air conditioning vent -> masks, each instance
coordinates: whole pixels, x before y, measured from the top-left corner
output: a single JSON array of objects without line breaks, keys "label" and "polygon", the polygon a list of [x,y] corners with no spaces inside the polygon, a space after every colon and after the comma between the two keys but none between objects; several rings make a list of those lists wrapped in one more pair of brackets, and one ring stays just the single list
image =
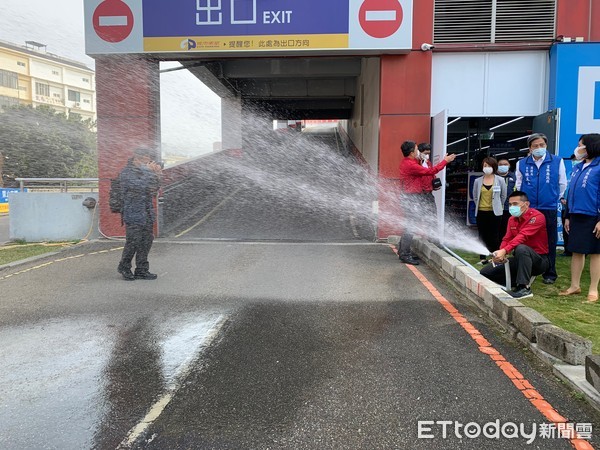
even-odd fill
[{"label": "air conditioning vent", "polygon": [[555,31],[556,0],[435,0],[434,25],[434,43],[486,43],[536,41],[550,41],[554,39]]},{"label": "air conditioning vent", "polygon": [[495,42],[530,41],[550,41],[554,39],[555,35],[555,0],[498,0],[497,6],[496,19]]}]

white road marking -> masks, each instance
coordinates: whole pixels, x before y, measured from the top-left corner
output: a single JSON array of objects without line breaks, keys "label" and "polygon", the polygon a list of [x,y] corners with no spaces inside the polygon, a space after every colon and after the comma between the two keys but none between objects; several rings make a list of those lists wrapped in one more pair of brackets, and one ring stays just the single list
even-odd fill
[{"label": "white road marking", "polygon": [[366,11],[366,21],[397,21],[397,12],[394,10],[381,10],[377,11]]},{"label": "white road marking", "polygon": [[[130,430],[125,439],[118,445],[117,450],[130,448],[152,423],[158,419],[188,376],[192,368],[192,364],[198,355],[194,352],[179,366],[173,379],[166,387],[165,392],[152,406],[144,418]],[[216,337],[220,330],[227,320],[226,316],[221,315],[207,334],[203,336],[202,347],[208,347]]]},{"label": "white road marking", "polygon": [[99,26],[127,26],[128,22],[128,20],[127,16],[100,16],[99,19]]}]

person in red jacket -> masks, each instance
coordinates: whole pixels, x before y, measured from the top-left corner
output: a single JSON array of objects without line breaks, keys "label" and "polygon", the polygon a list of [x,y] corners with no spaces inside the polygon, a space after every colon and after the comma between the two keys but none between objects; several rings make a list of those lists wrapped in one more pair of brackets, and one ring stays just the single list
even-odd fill
[{"label": "person in red jacket", "polygon": [[532,296],[530,285],[531,277],[543,274],[550,265],[548,255],[549,250],[545,216],[539,211],[529,207],[530,203],[526,194],[521,191],[513,191],[509,196],[509,211],[511,215],[508,222],[507,231],[501,243],[500,248],[493,253],[493,264],[486,265],[480,272],[485,277],[502,285],[506,282],[504,264],[507,260],[507,255],[514,251],[514,256],[508,259],[514,289],[508,293],[515,298],[523,298]]},{"label": "person in red jacket", "polygon": [[418,229],[422,229],[421,224],[425,218],[435,217],[435,206],[431,192],[425,191],[423,180],[425,176],[430,180],[432,175],[436,174],[445,168],[447,164],[455,159],[455,155],[446,155],[442,161],[435,166],[430,168],[423,167],[419,151],[414,141],[405,141],[401,146],[401,150],[404,157],[400,163],[399,172],[399,179],[401,194],[400,202],[406,225],[401,240],[399,248],[399,258],[403,263],[417,265],[419,264],[418,260],[411,252],[411,247],[413,236],[409,228],[416,224]]}]

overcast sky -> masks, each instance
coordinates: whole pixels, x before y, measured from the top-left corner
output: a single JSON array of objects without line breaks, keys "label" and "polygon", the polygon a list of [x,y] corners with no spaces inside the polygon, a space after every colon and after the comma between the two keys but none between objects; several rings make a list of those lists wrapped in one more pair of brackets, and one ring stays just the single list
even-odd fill
[{"label": "overcast sky", "polygon": [[[164,149],[193,156],[211,151],[213,142],[220,141],[220,99],[187,71],[177,71],[161,75],[161,101],[162,137]],[[93,69],[95,60],[85,55],[83,0],[0,0],[0,39],[22,46],[27,39],[46,44],[48,52],[82,62]]]}]

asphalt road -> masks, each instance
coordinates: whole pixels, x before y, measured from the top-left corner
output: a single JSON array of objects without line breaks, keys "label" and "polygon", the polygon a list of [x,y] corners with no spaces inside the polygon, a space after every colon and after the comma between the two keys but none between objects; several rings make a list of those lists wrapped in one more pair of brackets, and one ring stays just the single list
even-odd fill
[{"label": "asphalt road", "polygon": [[[123,281],[116,271],[122,243],[105,241],[84,244],[34,262],[0,271],[0,449],[148,448],[153,449],[270,449],[573,448],[567,440],[537,438],[528,446],[526,438],[470,438],[454,434],[454,423],[445,438],[440,424],[420,432],[433,438],[419,438],[419,421],[458,421],[463,424],[524,424],[527,432],[548,422],[489,356],[481,352],[473,339],[387,245],[373,243],[352,218],[365,205],[353,204],[348,192],[364,194],[361,178],[344,162],[307,152],[307,140],[298,145],[286,143],[285,151],[246,155],[229,173],[239,173],[224,190],[234,189],[211,207],[185,220],[171,239],[157,240],[150,254],[151,270],[160,275],[155,281]],[[557,412],[575,424],[592,424],[593,444],[600,448],[598,415],[536,362],[466,306],[460,295],[423,264],[418,269],[534,387]],[[296,148],[291,162],[284,156]]]}]

